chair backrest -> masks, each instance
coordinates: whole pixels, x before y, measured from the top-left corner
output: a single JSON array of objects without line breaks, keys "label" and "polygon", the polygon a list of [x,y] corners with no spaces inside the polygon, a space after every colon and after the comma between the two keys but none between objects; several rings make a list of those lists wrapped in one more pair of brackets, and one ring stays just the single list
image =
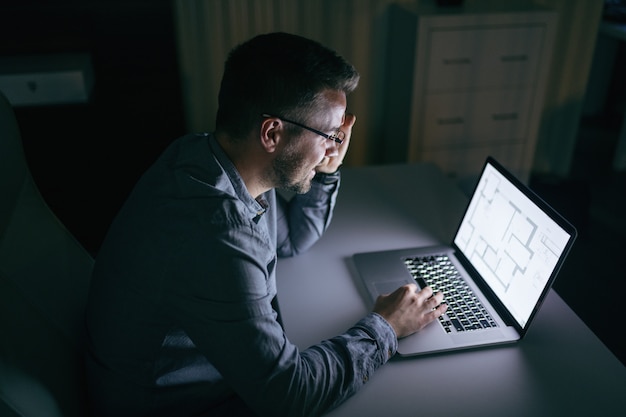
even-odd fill
[{"label": "chair backrest", "polygon": [[43,199],[28,168],[14,111],[5,96],[0,91],[0,416],[18,416],[83,417],[87,415],[83,354],[84,311],[93,261],[92,257],[57,218]]}]

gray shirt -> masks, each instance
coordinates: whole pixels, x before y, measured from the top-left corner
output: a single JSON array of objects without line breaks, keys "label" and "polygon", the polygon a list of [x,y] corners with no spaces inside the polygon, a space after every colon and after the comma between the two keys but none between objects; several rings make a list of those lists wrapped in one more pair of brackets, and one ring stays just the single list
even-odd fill
[{"label": "gray shirt", "polygon": [[112,224],[96,258],[87,311],[88,383],[93,408],[102,416],[179,416],[214,415],[236,400],[258,415],[297,416],[319,415],[343,402],[366,382],[373,371],[386,362],[396,352],[397,342],[393,329],[377,313],[370,313],[343,334],[301,351],[287,339],[272,303],[276,293],[277,256],[293,256],[311,247],[329,225],[339,185],[314,182],[310,191],[287,200],[280,198],[273,189],[256,201],[248,192],[236,169],[211,134],[192,134],[175,140],[138,182]]}]

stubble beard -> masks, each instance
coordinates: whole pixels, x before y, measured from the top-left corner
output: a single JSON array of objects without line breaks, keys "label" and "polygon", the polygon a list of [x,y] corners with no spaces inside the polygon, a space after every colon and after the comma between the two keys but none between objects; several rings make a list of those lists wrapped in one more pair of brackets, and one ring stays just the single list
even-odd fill
[{"label": "stubble beard", "polygon": [[311,187],[311,180],[309,177],[310,170],[304,170],[303,167],[307,165],[304,158],[296,152],[285,148],[284,152],[275,159],[272,164],[276,187],[280,188],[300,194],[308,193]]}]

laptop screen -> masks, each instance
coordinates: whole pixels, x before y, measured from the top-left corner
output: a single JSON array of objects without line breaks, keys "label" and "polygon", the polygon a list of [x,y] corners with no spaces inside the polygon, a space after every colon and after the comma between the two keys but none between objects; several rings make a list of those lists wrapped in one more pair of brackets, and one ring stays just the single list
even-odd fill
[{"label": "laptop screen", "polygon": [[493,159],[488,158],[454,240],[455,244],[523,330],[537,309],[539,300],[547,293],[566,254],[572,246],[576,233],[575,229],[542,200],[504,170]]}]

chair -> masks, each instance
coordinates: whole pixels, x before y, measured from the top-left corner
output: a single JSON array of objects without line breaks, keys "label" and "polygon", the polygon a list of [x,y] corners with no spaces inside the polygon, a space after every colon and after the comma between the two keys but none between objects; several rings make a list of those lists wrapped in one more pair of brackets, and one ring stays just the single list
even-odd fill
[{"label": "chair", "polygon": [[0,416],[83,417],[87,415],[84,369],[82,352],[84,313],[93,259],[53,213],[40,194],[27,165],[14,112],[6,97],[0,91]]}]

